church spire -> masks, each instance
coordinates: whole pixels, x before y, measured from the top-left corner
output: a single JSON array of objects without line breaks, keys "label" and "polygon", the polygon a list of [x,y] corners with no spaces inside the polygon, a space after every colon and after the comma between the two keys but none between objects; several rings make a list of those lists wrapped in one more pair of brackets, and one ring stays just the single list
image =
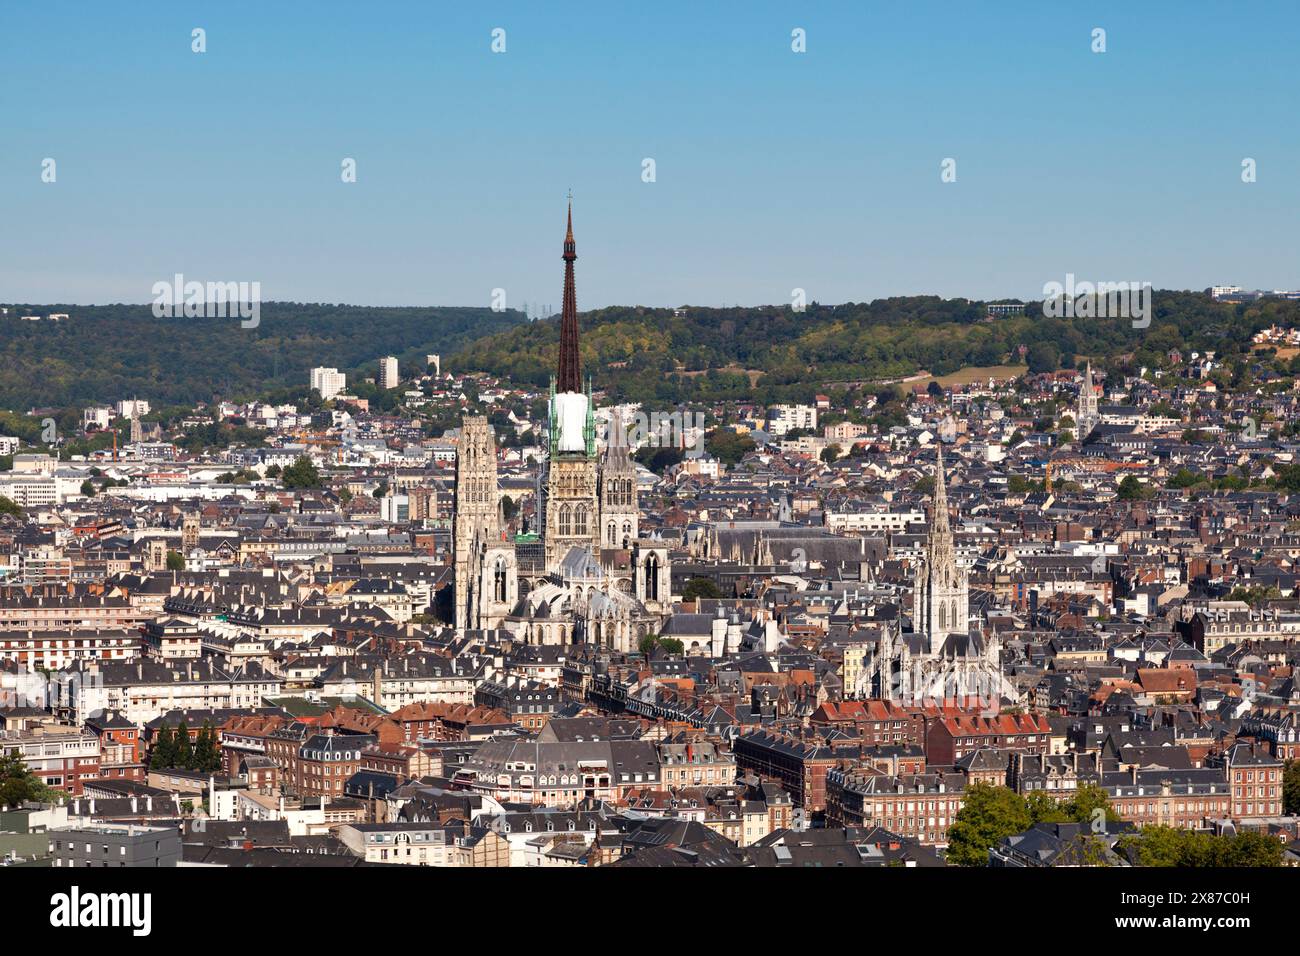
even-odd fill
[{"label": "church spire", "polygon": [[556,390],[560,393],[578,393],[582,391],[574,269],[574,262],[577,257],[572,225],[572,212],[570,195],[567,227],[562,256],[565,266],[559,357]]},{"label": "church spire", "polygon": [[943,534],[947,536],[950,532],[945,480],[941,446],[936,445],[937,459],[936,472],[931,506],[931,522],[933,535]]}]

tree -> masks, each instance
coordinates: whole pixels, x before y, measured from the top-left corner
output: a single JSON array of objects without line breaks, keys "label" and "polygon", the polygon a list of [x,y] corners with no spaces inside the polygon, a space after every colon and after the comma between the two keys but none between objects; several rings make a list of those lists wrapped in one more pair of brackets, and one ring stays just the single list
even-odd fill
[{"label": "tree", "polygon": [[842,449],[837,443],[826,447],[821,453],[820,456],[821,461],[827,464],[830,464],[837,460],[842,454]]},{"label": "tree", "polygon": [[1220,844],[1215,865],[1223,867],[1239,867],[1246,868],[1282,866],[1283,845],[1277,838],[1255,831],[1241,831],[1231,838],[1218,838],[1225,841]]},{"label": "tree", "polygon": [[1184,467],[1180,467],[1168,480],[1166,486],[1171,489],[1187,489],[1206,480],[1203,476]]},{"label": "tree", "polygon": [[1063,807],[1069,819],[1075,822],[1083,824],[1091,823],[1098,811],[1102,811],[1107,822],[1115,823],[1121,820],[1120,816],[1109,804],[1108,794],[1103,787],[1089,783],[1085,783],[1078,786],[1072,799],[1066,802]]},{"label": "tree", "polygon": [[1071,817],[1066,808],[1049,793],[1042,791],[1033,791],[1025,796],[1025,803],[1034,824],[1041,823],[1060,823],[1071,822]]},{"label": "tree", "polygon": [[170,571],[180,571],[185,569],[185,562],[184,558],[180,553],[168,550],[166,557],[166,569]]},{"label": "tree", "polygon": [[150,769],[168,769],[175,766],[176,754],[176,743],[174,734],[169,726],[164,725],[159,729],[157,738],[154,744],[150,760]]},{"label": "tree", "polygon": [[1023,476],[1013,474],[1008,477],[1007,490],[1009,494],[1018,495],[1028,494],[1034,487],[1033,483]]},{"label": "tree", "polygon": [[26,514],[22,507],[6,496],[0,495],[0,516],[11,515],[20,518],[25,518]]},{"label": "tree", "polygon": [[1283,790],[1284,812],[1289,815],[1300,814],[1300,760],[1293,759],[1286,762],[1283,778]]},{"label": "tree", "polygon": [[208,721],[205,721],[196,739],[194,748],[192,769],[203,772],[212,773],[220,768],[220,757],[218,749],[215,730]]},{"label": "tree", "polygon": [[[1107,822],[1119,822],[1120,818],[1109,804],[1106,790],[1093,784],[1082,784],[1069,801],[1059,802],[1047,792],[1035,791],[1023,797],[1008,788],[975,783],[967,791],[965,803],[949,832],[948,861],[956,865],[985,866],[988,861],[988,851],[1004,838],[1022,832],[1039,823],[1067,823],[1092,824],[1100,811]],[[1080,848],[1085,865],[1106,865],[1106,853],[1098,841],[1089,841]]]},{"label": "tree", "polygon": [[318,470],[310,458],[304,455],[297,458],[293,464],[285,468],[281,473],[281,481],[284,488],[289,489],[305,489],[321,487],[322,481]]},{"label": "tree", "polygon": [[741,434],[725,429],[716,429],[705,435],[705,444],[707,452],[729,467],[734,466],[750,451],[756,447],[754,440],[747,434]]},{"label": "tree", "polygon": [[720,599],[723,593],[711,579],[700,577],[693,577],[685,585],[683,591],[683,601],[693,601],[699,598]]},{"label": "tree", "polygon": [[175,736],[175,754],[172,766],[181,769],[192,769],[194,756],[193,745],[186,723],[183,719],[178,726]]},{"label": "tree", "polygon": [[1132,475],[1127,475],[1120,481],[1118,488],[1118,499],[1127,501],[1144,500],[1149,497],[1151,493],[1142,482]]},{"label": "tree", "polygon": [[642,637],[638,642],[638,649],[642,655],[648,656],[656,647],[660,648],[666,653],[681,656],[684,652],[684,644],[680,639],[670,638],[664,638],[653,634],[649,634]]},{"label": "tree", "polygon": [[1282,595],[1280,590],[1275,586],[1256,585],[1248,587],[1236,586],[1227,598],[1233,601],[1241,601],[1256,607],[1268,601],[1281,599]]},{"label": "tree", "polygon": [[97,491],[92,481],[87,479],[80,485],[80,494],[86,497],[93,497]]},{"label": "tree", "polygon": [[1282,865],[1283,844],[1275,838],[1251,830],[1229,835],[1220,835],[1161,826],[1147,826],[1138,833],[1123,837],[1118,845],[1137,865],[1147,867],[1278,867]]},{"label": "tree", "polygon": [[1048,342],[1040,342],[1031,346],[1027,354],[1028,371],[1032,374],[1038,374],[1054,372],[1060,368],[1061,358],[1060,350],[1054,345]]},{"label": "tree", "polygon": [[63,799],[62,795],[48,787],[28,769],[22,757],[16,752],[0,753],[0,805],[15,807],[25,802],[34,801],[46,802]]},{"label": "tree", "polygon": [[657,474],[662,474],[669,468],[683,461],[684,455],[683,450],[669,446],[662,446],[646,445],[636,451],[633,455],[634,460],[648,468]]},{"label": "tree", "polygon": [[987,866],[988,852],[1004,838],[1027,830],[1033,823],[1031,811],[1022,798],[1007,787],[976,783],[967,788],[964,804],[949,831],[949,845],[946,858],[950,864],[965,866]]}]

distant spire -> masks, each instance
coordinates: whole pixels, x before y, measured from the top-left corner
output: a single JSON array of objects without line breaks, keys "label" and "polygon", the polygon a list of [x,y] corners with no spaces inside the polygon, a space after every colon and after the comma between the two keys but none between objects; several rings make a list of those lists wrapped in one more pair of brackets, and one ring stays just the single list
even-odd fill
[{"label": "distant spire", "polygon": [[556,391],[560,393],[578,393],[582,391],[574,267],[574,262],[577,257],[572,225],[572,197],[570,192],[567,226],[563,255],[565,269],[558,369]]}]

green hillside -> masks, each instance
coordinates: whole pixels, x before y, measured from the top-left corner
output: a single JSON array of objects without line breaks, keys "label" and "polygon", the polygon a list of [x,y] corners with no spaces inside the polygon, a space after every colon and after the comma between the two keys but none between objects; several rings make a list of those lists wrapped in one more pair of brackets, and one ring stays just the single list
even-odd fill
[{"label": "green hillside", "polygon": [[[1042,371],[1074,365],[1079,355],[1122,368],[1159,365],[1169,350],[1215,350],[1222,358],[1249,350],[1251,333],[1270,324],[1300,324],[1300,303],[1273,299],[1242,305],[1214,302],[1205,293],[1156,291],[1150,327],[1136,330],[1129,319],[1044,318],[1041,303],[1027,303],[1024,315],[988,319],[984,303],[961,299],[906,297],[830,306],[814,304],[798,315],[788,307],[730,308],[687,308],[682,316],[669,309],[613,307],[581,315],[583,367],[611,396],[633,400],[702,401],[753,396],[761,401],[803,399],[837,384],[899,378],[924,370],[943,376],[964,367],[1000,365],[1024,345],[1031,370]],[[558,321],[546,320],[513,328],[469,344],[456,358],[457,367],[479,369],[517,381],[544,384],[553,370],[558,342]]]},{"label": "green hillside", "polygon": [[[241,328],[238,318],[155,318],[149,305],[12,305],[0,321],[0,409],[24,411],[34,407],[66,407],[140,396],[156,405],[185,405],[216,398],[252,398],[277,389],[306,387],[311,366],[333,366],[348,373],[350,385],[358,371],[373,375],[378,357],[396,354],[406,367],[424,369],[425,353],[451,354],[481,335],[497,333],[525,320],[522,313],[474,308],[372,308],[342,305],[263,302],[258,328]],[[22,321],[18,316],[29,314],[69,313],[65,321]]]}]

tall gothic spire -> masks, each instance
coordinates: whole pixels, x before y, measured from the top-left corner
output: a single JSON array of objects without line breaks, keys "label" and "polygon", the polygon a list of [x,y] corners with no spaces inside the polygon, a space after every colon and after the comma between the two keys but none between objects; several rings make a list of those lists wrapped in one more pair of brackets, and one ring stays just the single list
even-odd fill
[{"label": "tall gothic spire", "polygon": [[936,445],[937,462],[931,509],[932,538],[940,534],[948,535],[950,532],[945,480],[941,446]]},{"label": "tall gothic spire", "polygon": [[562,258],[565,262],[565,271],[560,339],[560,345],[556,391],[560,393],[578,393],[582,392],[574,270],[574,262],[577,258],[572,226],[572,211],[570,198],[567,228]]}]

